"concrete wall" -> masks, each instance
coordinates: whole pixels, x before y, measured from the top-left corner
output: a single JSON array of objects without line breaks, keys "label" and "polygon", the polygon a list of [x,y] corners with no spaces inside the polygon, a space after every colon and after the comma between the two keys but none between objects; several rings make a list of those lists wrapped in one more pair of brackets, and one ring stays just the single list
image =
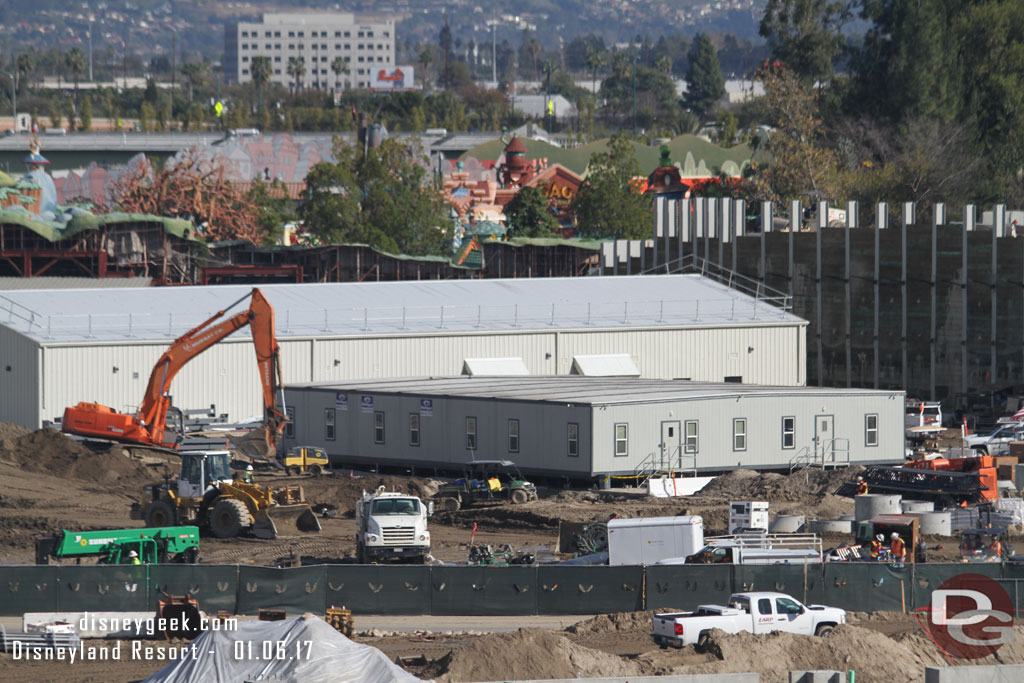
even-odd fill
[{"label": "concrete wall", "polygon": [[1007,683],[1024,680],[1024,665],[1015,664],[1013,665],[963,666],[949,667],[925,667],[925,683]]}]

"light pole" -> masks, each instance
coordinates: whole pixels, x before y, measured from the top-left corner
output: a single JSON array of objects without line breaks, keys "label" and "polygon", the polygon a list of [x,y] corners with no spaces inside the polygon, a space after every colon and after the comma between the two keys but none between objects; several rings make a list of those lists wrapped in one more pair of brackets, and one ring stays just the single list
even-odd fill
[{"label": "light pole", "polygon": [[17,80],[15,76],[8,72],[0,72],[4,75],[8,76],[11,80],[12,86],[12,98],[13,120],[13,125],[15,132],[21,132],[18,130],[17,109],[17,102],[16,98],[17,92]]},{"label": "light pole", "polygon": [[634,57],[633,66],[633,129],[634,137],[637,133],[637,61]]}]

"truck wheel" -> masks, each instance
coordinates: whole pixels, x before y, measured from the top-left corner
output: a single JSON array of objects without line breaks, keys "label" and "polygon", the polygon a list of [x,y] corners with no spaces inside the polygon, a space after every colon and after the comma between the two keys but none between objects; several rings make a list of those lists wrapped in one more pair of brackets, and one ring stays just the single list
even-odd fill
[{"label": "truck wheel", "polygon": [[527,492],[521,489],[516,489],[511,492],[511,502],[514,504],[523,504],[527,502],[528,498]]},{"label": "truck wheel", "polygon": [[313,465],[310,469],[311,473],[314,478],[319,478],[322,476],[323,472],[322,468],[318,465]]},{"label": "truck wheel", "polygon": [[441,505],[445,511],[450,512],[455,512],[459,510],[460,506],[460,502],[458,498],[450,497],[446,497],[441,500]]},{"label": "truck wheel", "polygon": [[252,519],[244,503],[236,499],[228,498],[221,498],[214,506],[209,515],[209,524],[211,531],[217,538],[225,539],[237,537],[243,529],[252,525]]},{"label": "truck wheel", "polygon": [[186,564],[194,564],[198,563],[199,551],[197,547],[189,547],[182,553],[178,557],[180,561]]},{"label": "truck wheel", "polygon": [[711,644],[710,633],[701,633],[695,646],[696,652],[701,653],[706,653],[709,649]]},{"label": "truck wheel", "polygon": [[301,468],[297,466],[291,466],[286,469],[287,474],[291,476],[299,476],[301,473]]},{"label": "truck wheel", "polygon": [[168,527],[177,525],[176,513],[171,504],[162,500],[152,502],[145,511],[144,520],[148,527]]},{"label": "truck wheel", "polygon": [[816,636],[824,638],[825,637],[832,633],[834,629],[834,625],[828,624],[821,624],[816,628],[815,633]]}]

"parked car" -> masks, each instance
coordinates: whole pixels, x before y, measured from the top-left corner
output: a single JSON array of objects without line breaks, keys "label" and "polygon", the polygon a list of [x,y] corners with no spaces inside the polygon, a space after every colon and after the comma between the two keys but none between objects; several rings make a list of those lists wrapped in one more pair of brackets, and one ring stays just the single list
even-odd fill
[{"label": "parked car", "polygon": [[992,432],[985,434],[979,434],[969,435],[966,439],[966,447],[988,454],[995,455],[997,450],[1002,450],[1010,442],[1024,440],[1024,424],[1016,423],[998,425]]},{"label": "parked car", "polygon": [[744,592],[731,595],[728,606],[702,605],[692,612],[655,614],[652,618],[652,638],[661,648],[696,645],[699,651],[704,649],[711,630],[718,629],[733,634],[741,632],[760,634],[782,631],[803,635],[827,636],[836,626],[846,623],[846,610],[818,605],[804,605],[789,595],[773,592]]}]

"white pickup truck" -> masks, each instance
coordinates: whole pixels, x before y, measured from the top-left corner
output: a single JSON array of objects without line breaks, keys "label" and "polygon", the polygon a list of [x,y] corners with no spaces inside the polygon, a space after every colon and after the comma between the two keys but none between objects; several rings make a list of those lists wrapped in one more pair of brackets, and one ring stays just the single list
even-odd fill
[{"label": "white pickup truck", "polygon": [[846,610],[817,605],[803,605],[789,595],[772,592],[745,592],[732,594],[728,606],[702,605],[692,612],[654,614],[652,620],[652,636],[655,643],[664,648],[670,645],[681,647],[695,644],[700,651],[704,648],[708,634],[716,628],[728,633],[750,632],[759,634],[782,631],[798,634],[825,636],[837,625],[846,623]]}]

